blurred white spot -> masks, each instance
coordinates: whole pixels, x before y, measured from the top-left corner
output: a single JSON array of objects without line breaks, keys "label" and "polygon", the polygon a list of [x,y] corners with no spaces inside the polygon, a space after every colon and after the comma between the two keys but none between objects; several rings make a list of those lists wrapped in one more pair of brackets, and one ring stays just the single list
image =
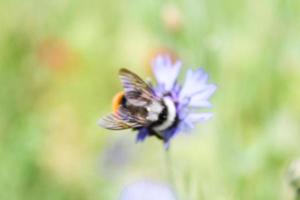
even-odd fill
[{"label": "blurred white spot", "polygon": [[299,190],[300,188],[300,159],[295,161],[290,165],[288,172],[287,177],[288,175],[288,180],[290,184],[295,190]]},{"label": "blurred white spot", "polygon": [[140,181],[133,184],[127,186],[121,194],[121,196],[120,200],[176,200],[175,196],[171,190],[168,186],[160,183],[158,183],[151,181]]}]

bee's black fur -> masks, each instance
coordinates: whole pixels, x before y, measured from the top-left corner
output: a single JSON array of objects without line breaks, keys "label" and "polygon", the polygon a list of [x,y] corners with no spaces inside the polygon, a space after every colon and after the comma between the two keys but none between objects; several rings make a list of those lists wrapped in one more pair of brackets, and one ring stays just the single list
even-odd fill
[{"label": "bee's black fur", "polygon": [[126,99],[125,95],[123,95],[121,101],[121,105],[125,107],[126,107],[127,103],[127,99]]},{"label": "bee's black fur", "polygon": [[[151,128],[149,129],[151,130],[150,134],[155,136],[159,139],[164,140],[163,136],[162,136],[155,131]],[[179,119],[177,115],[172,125],[169,129],[171,129],[178,125],[179,121]]]}]

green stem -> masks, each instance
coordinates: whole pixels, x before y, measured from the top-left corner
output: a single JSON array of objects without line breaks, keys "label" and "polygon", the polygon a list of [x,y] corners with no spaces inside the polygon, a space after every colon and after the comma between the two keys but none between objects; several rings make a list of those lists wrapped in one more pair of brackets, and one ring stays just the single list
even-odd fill
[{"label": "green stem", "polygon": [[176,197],[177,197],[176,187],[174,178],[173,174],[172,161],[170,148],[164,153],[165,155],[165,162],[167,178],[169,183],[173,189],[173,191]]}]

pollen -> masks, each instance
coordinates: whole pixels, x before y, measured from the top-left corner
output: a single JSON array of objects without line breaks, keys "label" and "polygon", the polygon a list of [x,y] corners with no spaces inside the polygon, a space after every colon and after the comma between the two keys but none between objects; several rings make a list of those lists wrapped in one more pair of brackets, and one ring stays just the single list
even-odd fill
[{"label": "pollen", "polygon": [[122,91],[123,92],[118,92],[114,97],[112,102],[112,106],[113,112],[117,112],[119,108],[122,103],[122,101],[124,97],[124,92]]}]

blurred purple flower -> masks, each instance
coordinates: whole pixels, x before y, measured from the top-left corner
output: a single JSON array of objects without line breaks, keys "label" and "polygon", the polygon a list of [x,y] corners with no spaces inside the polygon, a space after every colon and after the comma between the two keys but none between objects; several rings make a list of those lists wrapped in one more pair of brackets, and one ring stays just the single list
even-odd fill
[{"label": "blurred purple flower", "polygon": [[121,196],[120,200],[176,200],[175,196],[172,191],[168,186],[163,184],[150,181],[142,181],[129,185],[125,188],[121,194]]},{"label": "blurred purple flower", "polygon": [[126,167],[134,158],[134,150],[132,149],[132,145],[130,141],[129,141],[124,137],[120,137],[122,138],[113,141],[105,147],[104,151],[99,158],[101,169],[104,175],[109,178],[113,178],[117,177],[123,173]]},{"label": "blurred purple flower", "polygon": [[[169,56],[158,56],[153,63],[153,72],[157,81],[157,85],[154,88],[156,95],[161,98],[168,98],[175,104],[176,114],[176,119],[174,125],[167,129],[163,130],[161,134],[166,147],[168,147],[170,139],[178,133],[181,132],[187,132],[194,128],[196,124],[206,121],[212,117],[212,113],[202,112],[197,112],[197,109],[206,108],[210,108],[211,106],[209,99],[216,90],[216,85],[207,83],[208,79],[208,74],[204,70],[200,68],[196,70],[188,70],[184,84],[180,85],[177,80],[182,64],[178,61],[174,63]],[[139,130],[137,137],[137,141],[143,141],[146,137],[151,136],[151,131],[146,127]]]}]

